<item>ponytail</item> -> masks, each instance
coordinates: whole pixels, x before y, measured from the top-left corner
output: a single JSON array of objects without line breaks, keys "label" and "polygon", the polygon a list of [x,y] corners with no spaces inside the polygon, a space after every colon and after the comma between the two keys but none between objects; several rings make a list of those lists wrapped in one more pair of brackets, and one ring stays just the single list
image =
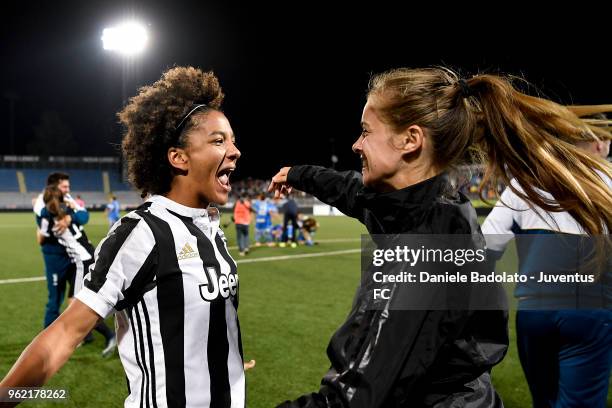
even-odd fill
[{"label": "ponytail", "polygon": [[[507,79],[491,75],[478,75],[466,81],[480,109],[481,119],[481,137],[473,141],[476,148],[482,151],[488,163],[480,188],[481,197],[484,185],[501,180],[516,194],[527,202],[550,212],[569,212],[588,235],[606,234],[612,228],[612,192],[602,176],[612,180],[611,165],[604,160],[593,157],[575,145],[584,141],[609,140],[612,136],[607,127],[611,122],[607,120],[585,120],[578,117],[612,110],[612,105],[566,107],[546,99],[530,96],[517,91]],[[538,190],[550,193],[555,199],[544,198]],[[522,191],[509,182],[514,178]]]}]

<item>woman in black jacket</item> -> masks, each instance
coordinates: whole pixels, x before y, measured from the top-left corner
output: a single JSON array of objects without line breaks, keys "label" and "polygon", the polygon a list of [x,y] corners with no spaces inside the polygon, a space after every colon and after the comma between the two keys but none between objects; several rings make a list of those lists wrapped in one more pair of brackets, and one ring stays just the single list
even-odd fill
[{"label": "woman in black jacket", "polygon": [[[511,176],[518,179],[531,203],[546,205],[542,197],[533,193],[534,187],[549,191],[553,190],[561,208],[569,208],[571,203],[584,203],[580,188],[592,191],[597,211],[578,210],[580,222],[590,234],[600,233],[611,226],[611,216],[601,189],[601,179],[592,177],[595,169],[610,173],[609,169],[581,154],[567,142],[592,138],[596,131],[567,108],[550,101],[517,92],[507,79],[491,75],[478,75],[464,81],[445,68],[393,70],[376,76],[372,80],[362,118],[363,131],[352,148],[362,158],[362,173],[336,171],[314,166],[285,167],[273,178],[269,190],[279,194],[294,187],[309,193],[365,224],[371,234],[472,234],[475,242],[483,241],[475,212],[468,199],[451,186],[445,171],[467,159],[468,151],[476,149],[489,159],[484,183],[498,178],[508,184]],[[388,308],[373,309],[361,286],[346,321],[333,336],[327,349],[332,366],[323,379],[319,392],[304,396],[293,402],[285,402],[281,407],[503,407],[502,402],[490,383],[490,369],[504,357],[508,345],[507,312],[503,310],[395,310]],[[394,291],[389,302],[404,293]]]}]

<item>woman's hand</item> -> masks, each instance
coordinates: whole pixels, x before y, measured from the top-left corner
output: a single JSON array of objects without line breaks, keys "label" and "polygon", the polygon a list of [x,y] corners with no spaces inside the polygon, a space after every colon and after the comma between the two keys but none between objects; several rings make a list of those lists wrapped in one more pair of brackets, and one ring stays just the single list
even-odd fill
[{"label": "woman's hand", "polygon": [[274,192],[274,198],[280,198],[281,194],[290,194],[292,190],[291,186],[287,184],[287,176],[289,171],[292,167],[283,167],[273,178],[268,188],[268,192]]},{"label": "woman's hand", "polygon": [[68,194],[67,193],[64,197],[64,203],[66,203],[71,209],[75,210],[78,206],[75,200]]},{"label": "woman's hand", "polygon": [[256,361],[255,360],[251,360],[247,362],[242,363],[244,364],[244,370],[246,371],[255,367],[256,363]]},{"label": "woman's hand", "polygon": [[69,228],[72,222],[72,218],[70,215],[66,215],[61,219],[57,220],[56,218],[55,223],[55,224],[53,228],[53,231],[59,235],[63,234],[64,231]]},{"label": "woman's hand", "polygon": [[[0,383],[0,401],[6,397],[8,387],[39,387],[46,383],[65,363],[85,336],[93,329],[100,317],[88,306],[78,300],[74,300],[57,319],[37,336],[23,352],[11,369]],[[0,403],[0,407],[13,407],[15,403]]]}]

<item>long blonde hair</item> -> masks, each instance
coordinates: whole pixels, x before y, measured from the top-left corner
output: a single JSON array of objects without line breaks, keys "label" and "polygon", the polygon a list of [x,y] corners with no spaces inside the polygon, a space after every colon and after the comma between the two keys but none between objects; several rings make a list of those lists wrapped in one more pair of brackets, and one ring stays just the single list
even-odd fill
[{"label": "long blonde hair", "polygon": [[[593,157],[575,146],[579,141],[607,140],[612,138],[609,127],[612,123],[608,120],[581,119],[580,116],[612,111],[612,105],[578,106],[564,106],[547,99],[528,95],[515,89],[510,78],[486,74],[463,80],[447,68],[428,68],[424,69],[396,69],[375,76],[371,79],[368,94],[379,117],[396,131],[400,131],[414,124],[422,126],[433,142],[434,164],[438,169],[444,170],[467,161],[484,162],[486,170],[480,188],[481,196],[485,185],[496,185],[500,180],[527,202],[552,212],[568,211],[589,235],[606,234],[612,227],[612,193],[600,174],[612,179],[612,169],[607,161]],[[555,199],[548,199],[539,193],[537,189],[549,192]],[[509,182],[513,177],[523,190],[517,189]]]}]

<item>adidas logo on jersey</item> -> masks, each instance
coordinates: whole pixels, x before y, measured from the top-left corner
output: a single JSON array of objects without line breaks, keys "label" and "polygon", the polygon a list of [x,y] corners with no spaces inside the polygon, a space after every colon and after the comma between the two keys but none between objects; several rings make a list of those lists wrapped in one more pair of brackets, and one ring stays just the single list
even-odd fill
[{"label": "adidas logo on jersey", "polygon": [[178,254],[177,256],[178,260],[188,259],[191,258],[198,257],[199,253],[198,252],[193,250],[189,244],[190,243],[186,243]]}]

